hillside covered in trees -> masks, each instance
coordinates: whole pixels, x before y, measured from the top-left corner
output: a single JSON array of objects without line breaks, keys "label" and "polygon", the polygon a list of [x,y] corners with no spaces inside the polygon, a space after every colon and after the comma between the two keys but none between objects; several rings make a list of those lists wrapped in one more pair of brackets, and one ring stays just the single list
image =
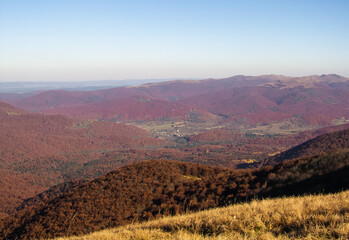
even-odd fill
[{"label": "hillside covered in trees", "polygon": [[137,224],[130,224],[123,226],[103,230],[83,235],[54,238],[54,240],[97,240],[116,239],[120,240],[133,239],[160,240],[158,239],[175,240],[211,240],[232,239],[236,240],[259,239],[275,240],[279,239],[288,240],[319,239],[349,239],[349,233],[347,229],[348,220],[347,215],[349,203],[349,190],[333,194],[321,194],[291,197],[284,197],[273,199],[255,199],[250,202],[202,211],[195,213],[171,216]]},{"label": "hillside covered in trees", "polygon": [[0,99],[25,110],[50,114],[60,114],[79,119],[100,119],[127,122],[160,121],[177,121],[182,120],[199,122],[203,121],[220,125],[221,123],[243,127],[261,124],[269,124],[273,125],[278,122],[294,121],[303,126],[331,126],[336,119],[349,119],[348,106],[349,83],[348,78],[333,74],[298,77],[289,77],[277,75],[249,76],[235,76],[227,78],[190,81],[173,81],[128,87],[111,88],[94,91],[77,91],[55,90],[40,92],[32,94],[14,94],[10,95],[0,94]]},{"label": "hillside covered in trees", "polygon": [[348,149],[307,158],[283,162],[273,167],[269,166],[259,170],[233,170],[179,162],[154,160],[127,165],[97,179],[83,184],[66,189],[56,197],[50,196],[36,203],[1,221],[0,228],[2,233],[1,238],[18,238],[25,239],[42,238],[80,234],[137,221],[144,221],[164,215],[171,215],[190,211],[194,211],[221,206],[247,200],[257,196],[275,196],[286,193],[293,194],[316,192],[329,192],[349,188],[349,154]]},{"label": "hillside covered in trees", "polygon": [[[165,140],[161,137],[154,137],[146,130],[140,128],[111,121],[77,120],[59,115],[53,115],[49,116],[36,113],[30,113],[19,109],[5,103],[0,103],[0,183],[0,189],[2,193],[0,197],[0,218],[5,217],[9,214],[14,213],[24,200],[32,197],[56,185],[67,181],[87,179],[91,180],[124,165],[139,161],[154,159],[172,160],[199,163],[208,165],[234,168],[238,166],[250,167],[250,160],[257,163],[272,154],[282,151],[320,134],[346,128],[347,124],[318,130],[311,130],[297,134],[287,135],[259,135],[237,132],[233,130],[224,128],[220,129],[204,130],[200,133],[193,134],[188,137],[176,136],[173,141]],[[176,133],[176,124],[173,128]]]},{"label": "hillside covered in trees", "polygon": [[[281,151],[320,134],[347,128],[347,125],[343,125],[289,135],[273,136],[264,135],[260,136],[247,133],[235,133],[227,129],[213,129],[185,138],[179,138],[175,141],[166,141],[160,138],[154,138],[146,130],[124,124],[106,121],[75,120],[59,115],[47,116],[35,113],[29,113],[2,102],[0,108],[0,140],[0,173],[0,189],[2,193],[0,197],[0,219],[18,211],[16,209],[21,208],[22,201],[32,197],[60,183],[84,179],[91,180],[122,166],[135,162],[154,159],[171,160],[198,163],[214,166],[228,167],[232,169],[238,167],[249,167],[257,165],[270,154]],[[330,137],[327,145],[332,145]]]},{"label": "hillside covered in trees", "polygon": [[322,135],[315,138],[307,141],[288,150],[267,159],[261,162],[260,166],[274,165],[279,162],[286,160],[289,160],[303,157],[312,156],[317,154],[335,151],[339,149],[344,149],[349,148],[349,129],[345,129],[347,130],[338,131]]},{"label": "hillside covered in trees", "polygon": [[0,102],[0,197],[0,218],[8,213],[13,212],[13,207],[20,204],[22,200],[34,196],[50,187],[66,180],[72,180],[70,172],[75,171],[87,163],[97,158],[103,153],[112,150],[117,151],[131,148],[162,147],[165,141],[153,138],[147,131],[139,128],[118,123],[74,120],[60,115],[46,116],[41,114],[25,112],[7,104]]}]

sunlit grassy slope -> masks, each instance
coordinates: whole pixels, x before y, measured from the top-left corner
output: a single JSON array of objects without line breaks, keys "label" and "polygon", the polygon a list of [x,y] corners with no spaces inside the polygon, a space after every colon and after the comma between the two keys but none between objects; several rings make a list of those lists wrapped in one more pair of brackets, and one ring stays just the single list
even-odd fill
[{"label": "sunlit grassy slope", "polygon": [[200,239],[349,239],[349,190],[336,194],[296,197],[281,198],[269,200],[255,200],[249,203],[239,204],[223,208],[213,209],[191,214],[172,217],[167,217],[157,220],[151,221],[141,224],[135,224],[101,231],[78,237],[57,238],[56,240],[111,240],[132,239],[136,240],[147,239],[185,239],[189,240]]}]

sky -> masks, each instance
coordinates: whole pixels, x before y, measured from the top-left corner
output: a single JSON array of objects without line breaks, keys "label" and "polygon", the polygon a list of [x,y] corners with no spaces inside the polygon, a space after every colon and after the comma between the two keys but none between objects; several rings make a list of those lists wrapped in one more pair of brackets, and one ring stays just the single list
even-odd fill
[{"label": "sky", "polygon": [[136,79],[185,79],[218,78],[236,75],[253,75],[276,74],[295,76],[333,73],[349,77],[349,0],[226,0],[158,0],[49,0],[0,0],[0,82],[29,81],[80,81]]}]

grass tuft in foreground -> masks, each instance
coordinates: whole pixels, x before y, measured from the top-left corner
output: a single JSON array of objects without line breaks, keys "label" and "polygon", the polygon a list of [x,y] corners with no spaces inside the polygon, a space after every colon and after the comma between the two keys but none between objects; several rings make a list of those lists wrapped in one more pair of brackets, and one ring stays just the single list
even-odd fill
[{"label": "grass tuft in foreground", "polygon": [[213,209],[191,214],[172,217],[167,217],[157,220],[151,221],[141,224],[135,224],[101,231],[78,237],[57,238],[56,240],[111,240],[132,239],[136,240],[147,239],[179,239],[177,240],[224,239],[349,239],[349,190],[336,194],[281,198],[268,200],[255,200],[249,203],[239,204],[223,208]]}]

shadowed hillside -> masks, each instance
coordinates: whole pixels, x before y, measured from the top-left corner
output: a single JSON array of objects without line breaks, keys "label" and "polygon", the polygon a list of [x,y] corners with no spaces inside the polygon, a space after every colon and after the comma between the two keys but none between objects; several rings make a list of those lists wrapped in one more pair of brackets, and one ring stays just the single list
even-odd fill
[{"label": "shadowed hillside", "polygon": [[349,148],[349,129],[344,130],[325,134],[305,142],[299,145],[279,154],[262,161],[260,166],[263,167],[269,165],[274,165],[279,162],[286,160],[294,159],[303,157],[312,156],[317,154],[335,151],[339,149],[344,149]]},{"label": "shadowed hillside", "polygon": [[[343,151],[297,160],[289,161],[276,165],[274,168],[270,166],[263,169],[254,171],[244,170],[237,171],[186,163],[163,161],[148,161],[126,166],[88,183],[72,188],[61,195],[20,211],[11,217],[4,219],[1,223],[1,237],[26,239],[39,238],[85,233],[135,221],[144,221],[163,215],[182,213],[186,211],[195,211],[220,206],[246,200],[257,195],[264,196],[274,196],[277,190],[308,180],[317,179],[315,183],[303,189],[301,184],[296,193],[334,191],[348,188],[349,164],[349,151]],[[328,184],[328,174],[338,175],[340,172],[342,177],[332,184]]]},{"label": "shadowed hillside", "polygon": [[347,215],[349,204],[349,191],[345,191],[337,194],[317,195],[259,200],[254,200],[249,203],[238,204],[231,206],[203,211],[196,213],[164,218],[139,224],[132,224],[116,228],[108,229],[81,236],[67,237],[58,238],[54,240],[100,240],[111,239],[115,240],[138,239],[156,240],[161,239],[180,240],[229,240],[266,239],[270,240],[277,239],[291,240],[300,239],[347,239],[349,236],[347,229],[348,220]]}]

